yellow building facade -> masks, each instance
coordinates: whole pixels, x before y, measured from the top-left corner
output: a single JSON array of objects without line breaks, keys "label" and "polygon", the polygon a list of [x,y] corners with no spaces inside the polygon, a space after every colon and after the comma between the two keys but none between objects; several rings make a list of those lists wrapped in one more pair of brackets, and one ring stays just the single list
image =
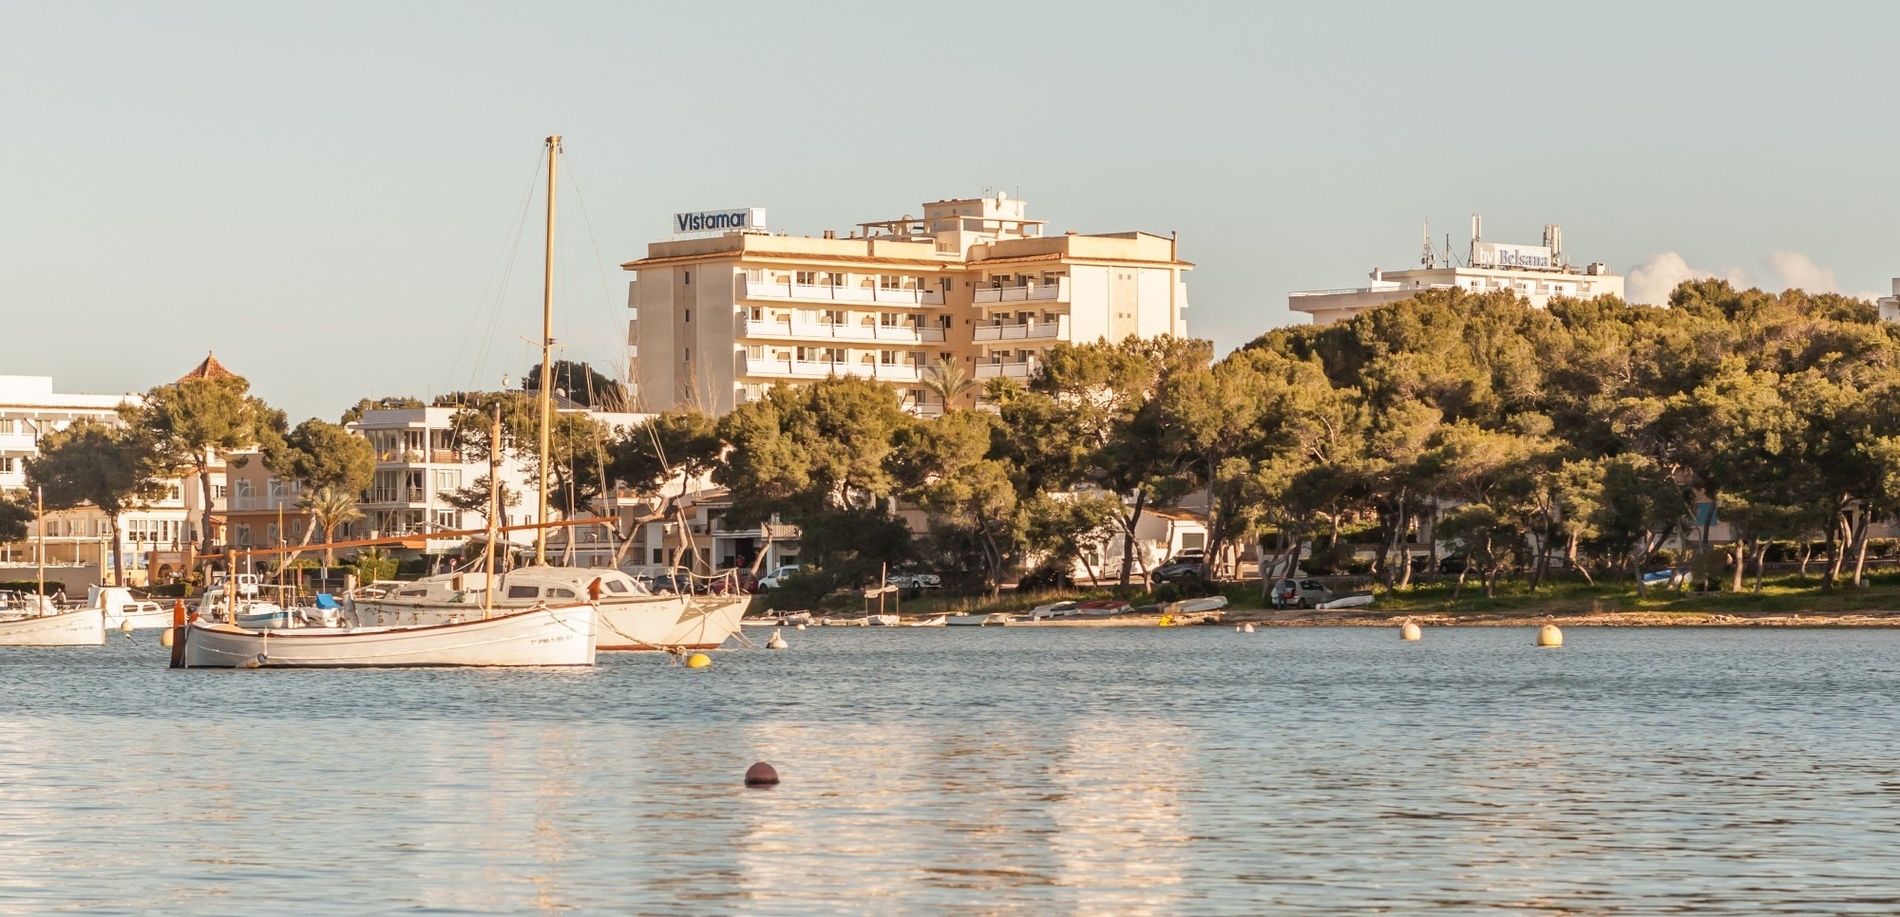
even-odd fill
[{"label": "yellow building facade", "polygon": [[817,238],[770,234],[758,226],[763,211],[677,215],[674,227],[720,226],[717,232],[686,233],[649,245],[647,257],[622,265],[635,275],[629,294],[637,403],[646,412],[688,407],[720,415],[778,385],[808,382],[834,375],[874,379],[893,386],[906,410],[928,417],[942,412],[941,398],[926,384],[933,376],[950,375],[975,382],[959,399],[973,404],[989,377],[1029,378],[1054,344],[1185,334],[1185,270],[1174,239],[1141,232],[1044,235],[1044,222],[1027,219],[1024,202],[999,195],[925,203],[922,216],[863,223],[840,239],[833,231]]}]

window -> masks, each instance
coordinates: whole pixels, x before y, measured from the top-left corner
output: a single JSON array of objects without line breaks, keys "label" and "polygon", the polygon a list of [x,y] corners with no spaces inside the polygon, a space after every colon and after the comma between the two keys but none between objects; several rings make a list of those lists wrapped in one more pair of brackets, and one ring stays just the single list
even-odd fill
[{"label": "window", "polygon": [[818,284],[816,272],[808,271],[798,271],[795,275],[795,282],[799,285],[804,285],[809,286]]},{"label": "window", "polygon": [[17,469],[17,458],[12,456],[0,456],[0,473],[9,474],[14,473]]},{"label": "window", "polygon": [[628,593],[630,590],[626,583],[617,579],[604,580],[607,591],[622,594]]},{"label": "window", "polygon": [[578,597],[573,591],[565,588],[555,587],[551,587],[545,591],[549,597],[558,598],[566,598],[570,599]]},{"label": "window", "polygon": [[897,275],[879,275],[879,288],[887,290],[897,290],[902,288],[902,278]]},{"label": "window", "polygon": [[664,563],[664,553],[662,549],[654,548],[651,553],[652,555],[651,563],[657,565]]},{"label": "window", "polygon": [[745,346],[745,352],[748,359],[755,361],[763,359],[763,345],[751,344]]},{"label": "window", "polygon": [[897,352],[893,350],[881,350],[879,353],[879,362],[883,365],[896,365],[897,361]]},{"label": "window", "polygon": [[512,585],[508,587],[506,597],[510,599],[526,599],[538,597],[538,587],[530,585]]},{"label": "window", "polygon": [[690,285],[691,281],[691,271],[689,270],[682,271],[683,279],[683,285]]},{"label": "window", "polygon": [[683,353],[684,354],[683,358],[685,362],[690,362],[691,358],[690,348],[684,348]]},{"label": "window", "polygon": [[879,317],[879,323],[882,327],[893,328],[898,327],[900,316],[896,313],[881,313]]},{"label": "window", "polygon": [[432,513],[434,526],[438,531],[447,530],[454,530],[459,528],[459,513],[454,510],[436,510]]},{"label": "window", "polygon": [[233,540],[238,546],[249,547],[252,543],[252,531],[250,525],[237,525],[233,527]]},{"label": "window", "polygon": [[461,485],[461,469],[439,469],[434,472],[434,488],[437,493],[459,489]]},{"label": "window", "polygon": [[683,310],[683,321],[686,323],[690,323],[691,319],[691,310],[689,308]]},{"label": "window", "polygon": [[749,316],[750,320],[755,322],[763,320],[763,315],[762,308],[758,307],[751,307]]},{"label": "window", "polygon": [[10,419],[0,419],[0,435],[16,435],[16,420]]}]

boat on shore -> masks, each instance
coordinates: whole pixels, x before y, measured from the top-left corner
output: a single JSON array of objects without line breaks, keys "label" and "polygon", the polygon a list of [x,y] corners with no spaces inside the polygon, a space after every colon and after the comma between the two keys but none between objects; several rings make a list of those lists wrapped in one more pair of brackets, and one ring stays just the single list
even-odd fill
[{"label": "boat on shore", "polygon": [[1333,610],[1368,606],[1373,603],[1375,597],[1372,593],[1368,592],[1341,596],[1314,606],[1318,610]]},{"label": "boat on shore", "polygon": [[1011,616],[1001,613],[989,613],[987,614],[953,614],[945,616],[945,622],[947,626],[996,626],[1008,625]]},{"label": "boat on shore", "polygon": [[492,667],[551,666],[585,666],[595,664],[595,629],[597,621],[594,606],[586,603],[552,607],[538,607],[465,622],[416,627],[386,627],[331,629],[252,630],[225,623],[197,619],[182,628],[181,644],[175,656],[175,668],[295,668],[469,666]]},{"label": "boat on shore", "polygon": [[910,622],[906,622],[903,626],[910,627],[940,627],[947,626],[948,622],[948,615],[944,614],[940,614],[933,617]]}]

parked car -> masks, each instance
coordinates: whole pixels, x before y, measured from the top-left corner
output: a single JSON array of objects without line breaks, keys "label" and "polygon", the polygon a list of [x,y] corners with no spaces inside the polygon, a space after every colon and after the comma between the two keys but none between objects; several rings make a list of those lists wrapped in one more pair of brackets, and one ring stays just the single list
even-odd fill
[{"label": "parked car", "polygon": [[1439,574],[1457,574],[1466,572],[1470,567],[1469,559],[1464,553],[1453,553],[1439,560],[1438,569]]},{"label": "parked car", "polygon": [[1200,559],[1174,561],[1155,568],[1150,574],[1151,581],[1161,583],[1200,578],[1205,577],[1205,567]]},{"label": "parked car", "polygon": [[759,578],[756,585],[758,591],[766,591],[778,588],[789,578],[800,570],[800,565],[793,564],[778,567],[764,577]]},{"label": "parked car", "polygon": [[1205,548],[1184,548],[1168,559],[1167,563],[1171,563],[1191,561],[1199,563],[1205,563]]},{"label": "parked car", "polygon": [[1337,596],[1317,579],[1282,579],[1275,583],[1270,594],[1270,600],[1273,607],[1288,608],[1295,607],[1310,608],[1332,600]]},{"label": "parked car", "polygon": [[656,593],[705,594],[709,590],[705,580],[699,580],[686,573],[655,576],[650,589]]},{"label": "parked car", "polygon": [[748,570],[732,570],[723,573],[708,582],[705,591],[711,594],[725,595],[730,594],[749,594],[757,592],[758,578]]},{"label": "parked car", "polygon": [[941,579],[937,574],[917,572],[918,573],[894,573],[888,576],[886,582],[901,589],[912,590],[936,589],[941,588]]}]

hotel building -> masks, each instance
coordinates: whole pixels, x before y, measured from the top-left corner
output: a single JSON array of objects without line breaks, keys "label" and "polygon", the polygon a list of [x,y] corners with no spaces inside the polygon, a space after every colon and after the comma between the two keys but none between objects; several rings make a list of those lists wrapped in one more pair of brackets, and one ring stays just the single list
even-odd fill
[{"label": "hotel building", "polygon": [[646,257],[622,266],[636,275],[629,292],[637,401],[645,412],[688,407],[720,415],[780,384],[806,382],[835,375],[879,380],[896,388],[906,409],[922,416],[942,413],[941,399],[924,384],[946,363],[957,367],[949,373],[978,383],[960,398],[973,404],[987,378],[1028,378],[1053,344],[1185,334],[1185,271],[1193,266],[1178,259],[1175,239],[1141,232],[1045,235],[1043,221],[1027,219],[1024,202],[999,195],[922,204],[922,216],[863,223],[843,238],[828,230],[819,238],[769,234],[760,209],[675,215],[673,240],[650,243]]},{"label": "hotel building", "polygon": [[1893,296],[1879,298],[1876,303],[1880,318],[1885,321],[1900,322],[1900,278],[1892,278],[1892,285]]},{"label": "hotel building", "polygon": [[1427,236],[1418,267],[1394,271],[1372,270],[1370,284],[1363,287],[1292,292],[1289,296],[1289,309],[1310,315],[1313,324],[1323,325],[1346,320],[1362,312],[1433,289],[1460,289],[1474,293],[1509,291],[1541,309],[1555,296],[1588,299],[1603,295],[1624,296],[1624,277],[1610,273],[1601,261],[1579,268],[1571,266],[1563,254],[1561,232],[1557,225],[1545,226],[1543,245],[1537,246],[1483,242],[1481,221],[1474,216],[1469,253],[1461,264],[1447,251],[1434,250]]}]

